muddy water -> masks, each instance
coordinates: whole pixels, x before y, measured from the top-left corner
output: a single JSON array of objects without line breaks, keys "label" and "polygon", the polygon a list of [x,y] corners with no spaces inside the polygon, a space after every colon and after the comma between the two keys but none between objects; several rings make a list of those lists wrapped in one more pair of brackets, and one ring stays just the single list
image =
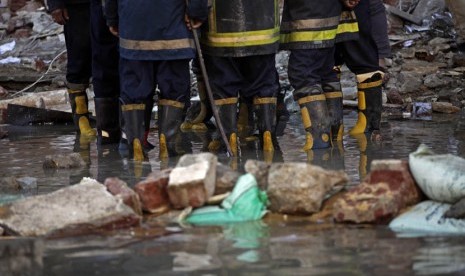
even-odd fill
[{"label": "muddy water", "polygon": [[[149,218],[146,225],[151,225],[133,232],[123,231],[104,236],[89,236],[45,241],[45,250],[41,256],[43,269],[28,274],[58,275],[278,275],[465,275],[465,237],[455,236],[398,236],[384,226],[369,227],[365,226],[311,224],[302,219],[275,217],[258,222],[212,227],[181,228],[175,224],[167,224]],[[160,162],[156,150],[149,153],[149,160],[140,166],[122,157],[115,148],[97,148],[95,142],[78,139],[70,126],[13,127],[1,126],[9,129],[9,137],[0,141],[0,176],[29,176],[38,178],[38,189],[20,194],[4,192],[0,196],[0,203],[22,196],[46,193],[78,182],[82,177],[87,176],[102,180],[108,176],[119,176],[132,185],[150,172],[172,164],[177,161]],[[465,157],[465,115],[435,115],[432,120],[388,120],[383,123],[383,134],[386,139],[380,144],[364,143],[363,139],[345,136],[343,143],[330,150],[319,150],[309,153],[301,152],[305,134],[300,125],[300,119],[295,113],[290,119],[279,139],[281,150],[274,154],[273,161],[291,161],[308,162],[332,169],[346,169],[354,186],[369,170],[369,162],[374,159],[394,158],[407,159],[409,153],[415,150],[420,143],[425,143],[438,153],[450,153]],[[79,152],[87,162],[87,167],[75,170],[43,170],[42,165],[45,155],[70,153]],[[232,160],[223,155],[219,156],[222,161],[240,170],[247,158],[264,159],[263,154],[255,148],[256,143],[251,142],[241,146],[243,158]],[[182,148],[187,152],[199,152],[205,147],[208,134],[184,134]],[[348,129],[355,123],[356,113],[348,110],[345,115],[345,123]],[[149,139],[156,145],[156,134]]]}]

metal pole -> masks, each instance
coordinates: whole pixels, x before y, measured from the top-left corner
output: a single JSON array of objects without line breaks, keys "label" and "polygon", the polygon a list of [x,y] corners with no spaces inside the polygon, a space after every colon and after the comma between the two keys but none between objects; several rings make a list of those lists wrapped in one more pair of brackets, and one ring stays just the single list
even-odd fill
[{"label": "metal pole", "polygon": [[[201,49],[197,31],[196,29],[192,29],[194,40],[201,69],[202,74],[204,78],[207,93],[211,106],[214,117],[216,122],[217,128],[219,129],[222,139],[226,146],[227,151],[230,157],[234,156],[232,151],[227,137],[224,131],[224,129],[220,119],[216,105],[214,104],[214,100],[213,95],[209,81],[208,75],[207,73],[203,56]],[[189,25],[194,26],[192,19]]]}]

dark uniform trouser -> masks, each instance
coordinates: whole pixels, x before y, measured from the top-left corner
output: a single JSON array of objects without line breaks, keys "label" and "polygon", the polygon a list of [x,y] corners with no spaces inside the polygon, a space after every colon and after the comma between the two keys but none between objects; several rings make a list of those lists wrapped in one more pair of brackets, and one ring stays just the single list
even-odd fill
[{"label": "dark uniform trouser", "polygon": [[[231,148],[234,155],[237,155],[237,144],[236,140],[237,126],[237,110],[238,94],[247,99],[254,99],[254,103],[258,116],[260,136],[264,152],[272,152],[277,143],[272,141],[275,137],[276,111],[276,97],[279,87],[275,64],[275,54],[240,57],[219,57],[207,55],[205,60],[216,105]],[[209,148],[214,149],[213,143]]]},{"label": "dark uniform trouser", "polygon": [[207,55],[205,57],[206,65],[215,99],[224,99],[233,97],[237,97],[240,92],[246,93],[245,97],[249,98],[258,97],[271,97],[275,96],[279,88],[279,83],[276,77],[275,58],[275,53],[268,55],[264,55],[241,57],[219,57]]},{"label": "dark uniform trouser", "polygon": [[68,83],[73,84],[81,84],[88,85],[91,75],[91,70],[92,66],[91,59],[90,22],[90,13],[89,4],[74,4],[67,6],[69,19],[64,26],[64,32],[68,57],[66,78]]},{"label": "dark uniform trouser", "polygon": [[333,71],[334,63],[334,47],[329,48],[315,49],[310,49],[292,50],[289,59],[288,72],[290,83],[296,91],[297,90],[307,87],[311,87],[316,85],[320,85],[324,83],[338,81],[337,74]]},{"label": "dark uniform trouser", "polygon": [[144,140],[145,121],[144,116],[146,108],[146,103],[151,101],[157,85],[160,91],[158,116],[159,122],[160,159],[165,159],[171,156],[178,154],[175,149],[175,141],[178,131],[183,119],[184,107],[190,96],[190,84],[189,59],[156,61],[132,60],[120,58],[121,94],[122,110],[124,123],[123,130],[128,137],[128,142],[134,153],[134,159],[138,160],[142,159],[142,151],[139,143]]},{"label": "dark uniform trouser", "polygon": [[359,29],[359,39],[338,43],[336,47],[336,64],[341,64],[345,63],[352,72],[358,75],[361,74],[373,72],[380,70],[378,50],[375,39],[373,36],[372,30],[373,26],[370,11],[370,1],[361,1],[354,10],[357,18]]},{"label": "dark uniform trouser", "polygon": [[151,99],[155,91],[157,84],[160,91],[160,99],[166,99],[184,103],[189,100],[190,90],[190,82],[189,59],[181,60],[149,61],[139,60],[131,60],[120,58],[120,65],[121,87],[121,99],[124,104],[146,103],[147,99]]},{"label": "dark uniform trouser", "polygon": [[92,58],[92,80],[95,96],[95,98],[108,98],[119,97],[120,92],[119,83],[119,72],[118,67],[119,61],[118,42],[118,38],[110,33],[103,14],[101,0],[91,0],[91,24]]}]

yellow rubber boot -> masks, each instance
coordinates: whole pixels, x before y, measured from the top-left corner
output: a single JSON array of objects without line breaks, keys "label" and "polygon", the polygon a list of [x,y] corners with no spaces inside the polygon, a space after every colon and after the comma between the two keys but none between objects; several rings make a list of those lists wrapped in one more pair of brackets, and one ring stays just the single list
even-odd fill
[{"label": "yellow rubber boot", "polygon": [[374,131],[379,131],[382,111],[382,90],[383,78],[384,72],[378,71],[357,76],[358,82],[358,118],[356,123],[349,133],[351,135],[355,135],[363,133],[370,133]]},{"label": "yellow rubber boot", "polygon": [[73,115],[74,123],[81,135],[91,137],[95,137],[97,133],[96,130],[91,127],[89,119],[88,102],[88,98],[85,90],[78,90],[68,89],[68,94]]}]

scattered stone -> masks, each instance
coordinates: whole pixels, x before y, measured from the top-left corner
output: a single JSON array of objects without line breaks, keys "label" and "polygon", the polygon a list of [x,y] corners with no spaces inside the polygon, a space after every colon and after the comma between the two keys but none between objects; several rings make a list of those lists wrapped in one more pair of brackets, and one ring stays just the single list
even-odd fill
[{"label": "scattered stone", "polygon": [[86,163],[83,159],[79,153],[70,153],[72,154],[64,155],[49,155],[45,157],[45,160],[43,164],[43,168],[46,169],[64,169],[81,168],[87,165],[86,164]]},{"label": "scattered stone", "polygon": [[120,179],[116,177],[113,177],[105,179],[104,184],[109,192],[113,195],[120,198],[123,202],[125,204],[131,208],[137,215],[142,215],[142,211],[141,204],[138,194],[133,190],[127,186],[127,183]]},{"label": "scattered stone", "polygon": [[20,178],[16,178],[17,182],[22,190],[32,190],[37,189],[37,178],[31,177],[24,177]]},{"label": "scattered stone", "polygon": [[444,102],[433,102],[432,104],[432,108],[434,112],[444,113],[449,114],[460,112],[461,110],[460,108],[452,105],[452,103]]},{"label": "scattered stone", "polygon": [[409,171],[408,162],[400,160],[374,160],[371,165],[371,171],[364,180],[364,182],[346,192],[340,199],[335,202],[333,215],[335,220],[339,222],[368,223],[383,223],[388,221],[398,215],[402,209],[416,204],[422,200],[422,194]]},{"label": "scattered stone", "polygon": [[462,199],[450,207],[450,208],[444,215],[445,218],[461,219],[465,219],[465,198]]},{"label": "scattered stone", "polygon": [[248,173],[252,174],[256,178],[259,188],[263,190],[266,190],[268,186],[268,176],[269,170],[271,165],[265,162],[256,160],[247,160],[244,166],[245,171]]},{"label": "scattered stone", "polygon": [[217,164],[216,173],[216,179],[215,190],[214,195],[218,195],[227,193],[232,191],[237,181],[240,176],[240,173],[236,171],[231,169],[231,167],[225,165],[220,163]]},{"label": "scattered stone", "polygon": [[138,183],[134,186],[135,191],[139,196],[142,206],[142,210],[151,213],[155,213],[157,214],[162,213],[170,209],[170,203],[167,188],[169,180],[171,169],[168,169],[160,171],[152,172],[145,180]]},{"label": "scattered stone", "polygon": [[390,90],[385,94],[387,94],[388,102],[392,104],[397,104],[402,105],[404,102],[403,98],[397,90]]},{"label": "scattered stone", "polygon": [[101,230],[109,230],[133,226],[139,224],[141,218],[119,198],[115,197],[106,190],[105,186],[95,180],[88,178],[84,178],[79,184],[73,185],[48,194],[21,199],[10,204],[4,205],[0,207],[0,225],[10,234],[24,236],[60,236],[89,233]]},{"label": "scattered stone", "polygon": [[170,173],[168,187],[168,193],[170,201],[174,208],[179,209],[183,209],[190,206],[193,207],[202,207],[214,193],[216,178],[217,157],[210,153],[201,153],[199,154],[188,154],[181,157],[177,165]]},{"label": "scattered stone", "polygon": [[338,171],[324,170],[323,168],[304,163],[275,163],[270,166],[268,177],[268,185],[267,192],[270,202],[269,209],[274,212],[290,214],[311,214],[319,211],[322,203],[329,192],[336,186],[342,186],[348,182],[348,177],[346,173],[342,171]]}]

